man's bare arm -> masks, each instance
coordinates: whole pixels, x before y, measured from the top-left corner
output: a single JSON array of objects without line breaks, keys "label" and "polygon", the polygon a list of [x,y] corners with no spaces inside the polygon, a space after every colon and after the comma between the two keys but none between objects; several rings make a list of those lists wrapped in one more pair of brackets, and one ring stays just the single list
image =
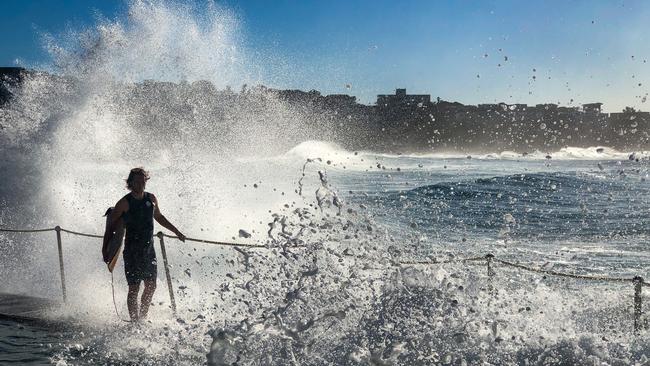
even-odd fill
[{"label": "man's bare arm", "polygon": [[129,206],[127,201],[122,198],[116,204],[114,208],[111,212],[109,216],[108,223],[105,234],[113,232],[115,228],[117,222],[126,211],[128,211]]},{"label": "man's bare arm", "polygon": [[115,230],[116,225],[119,219],[120,219],[124,212],[128,211],[129,206],[127,201],[123,198],[117,202],[114,208],[111,212],[108,218],[108,223],[105,231],[103,240],[103,244],[106,245],[111,235]]},{"label": "man's bare arm", "polygon": [[154,217],[157,222],[161,225],[174,233],[181,241],[185,242],[185,237],[173,224],[169,222],[161,212],[159,206],[157,199],[152,193],[151,197],[154,204]]}]

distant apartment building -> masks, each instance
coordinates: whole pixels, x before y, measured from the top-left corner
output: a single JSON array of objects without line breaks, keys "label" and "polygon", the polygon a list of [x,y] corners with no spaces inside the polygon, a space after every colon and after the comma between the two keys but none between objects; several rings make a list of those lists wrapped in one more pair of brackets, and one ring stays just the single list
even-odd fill
[{"label": "distant apartment building", "polygon": [[495,111],[501,109],[499,105],[498,104],[494,104],[490,103],[488,104],[478,104],[477,106],[480,111]]},{"label": "distant apartment building", "polygon": [[496,111],[497,112],[507,111],[516,112],[521,112],[526,111],[528,107],[527,104],[509,104],[501,102],[497,104],[478,104],[477,107],[479,111],[486,112]]},{"label": "distant apartment building", "polygon": [[614,113],[610,113],[608,119],[610,128],[611,127],[622,136],[627,129],[632,133],[635,133],[639,129],[648,130],[650,127],[650,112],[645,112],[630,110],[628,111]]},{"label": "distant apartment building", "polygon": [[345,94],[331,94],[326,96],[325,95],[324,100],[325,104],[332,105],[352,105],[356,103],[356,97]]},{"label": "distant apartment building", "polygon": [[603,103],[588,103],[582,105],[583,112],[587,114],[600,114]]},{"label": "distant apartment building", "polygon": [[535,108],[539,110],[553,111],[558,109],[558,104],[552,103],[547,103],[543,104],[536,104]]},{"label": "distant apartment building", "polygon": [[423,105],[431,103],[431,96],[423,94],[424,95],[407,94],[405,89],[396,89],[395,95],[377,95],[377,106],[380,107],[406,106],[413,105]]}]

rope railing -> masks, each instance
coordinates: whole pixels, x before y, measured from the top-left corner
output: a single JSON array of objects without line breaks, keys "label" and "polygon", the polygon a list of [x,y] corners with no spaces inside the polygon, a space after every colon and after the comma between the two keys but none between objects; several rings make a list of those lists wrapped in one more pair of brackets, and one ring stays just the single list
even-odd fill
[{"label": "rope railing", "polygon": [[632,282],[635,280],[632,278],[621,278],[601,276],[593,276],[559,272],[550,270],[546,270],[537,268],[530,267],[500,259],[494,258],[493,260],[504,265],[528,271],[533,272],[540,273],[553,276],[596,281],[605,282]]},{"label": "rope railing", "polygon": [[486,256],[481,256],[479,257],[462,258],[458,259],[454,258],[452,259],[440,260],[434,259],[430,261],[400,261],[399,263],[403,265],[428,265],[441,264],[462,263],[476,261],[484,261]]},{"label": "rope railing", "polygon": [[[639,277],[625,278],[601,276],[594,276],[560,272],[531,267],[496,258],[491,255],[456,259],[438,260],[434,259],[430,261],[404,261],[398,262],[402,265],[427,265],[444,264],[461,263],[477,261],[486,261],[491,260],[507,266],[524,270],[537,273],[559,277],[598,281],[605,282],[635,282]],[[650,283],[641,280],[641,285],[650,287]]]},{"label": "rope railing", "polygon": [[103,236],[92,234],[78,232],[62,228],[60,228],[61,231],[74,235],[86,237],[97,238],[102,238],[103,240]]},{"label": "rope railing", "polygon": [[[61,233],[64,232],[73,235],[91,238],[103,239],[103,235],[90,234],[62,228],[58,225],[53,228],[31,229],[18,229],[0,228],[0,232],[17,233],[36,233],[54,231],[56,232],[59,259],[61,286],[63,301],[67,303],[67,298],[65,274]],[[164,243],[164,237],[180,240],[177,236],[171,236],[159,231],[156,235],[159,239],[168,289],[172,311],[175,317],[177,311],[172,282],[166,250]],[[236,243],[201,239],[186,237],[184,241],[188,241],[207,244],[232,247],[238,251],[238,247],[255,248],[268,248],[264,245],[244,243]]]},{"label": "rope railing", "polygon": [[40,232],[55,231],[55,228],[34,229],[8,229],[0,228],[0,232],[4,232],[23,233],[33,233]]},{"label": "rope railing", "polygon": [[[267,248],[267,246],[258,244],[238,243],[215,241],[210,240],[193,238],[189,237],[185,237],[185,241],[188,241],[200,243],[218,245],[225,246],[242,247],[263,248]],[[161,234],[165,237],[175,239],[180,239],[176,236],[168,235],[163,233]]]},{"label": "rope railing", "polygon": [[[492,278],[495,274],[493,262],[518,269],[551,276],[584,280],[615,283],[634,283],[634,329],[637,333],[641,327],[642,305],[642,287],[650,287],[650,283],[644,281],[643,277],[637,276],[630,278],[599,276],[594,276],[561,272],[532,267],[497,258],[491,254],[482,256],[463,258],[452,258],[443,260],[417,261],[400,261],[400,265],[428,265],[477,262],[485,260],[488,278]],[[64,232],[73,235],[94,238],[102,238],[104,236],[74,231],[57,226],[53,228],[31,229],[16,229],[0,228],[0,232],[19,233],[35,233],[55,231],[57,238],[63,300],[67,301],[63,260],[62,242],[60,232]],[[165,237],[172,239],[181,240],[177,237],[159,232],[155,235],[159,238],[172,310],[176,317],[176,306],[169,267],[169,263],[164,242]],[[265,245],[216,241],[186,237],[185,241],[232,247],[262,248],[270,248]]]},{"label": "rope railing", "polygon": [[465,263],[473,261],[486,261],[488,278],[491,278],[496,274],[492,266],[492,261],[509,267],[541,274],[558,277],[601,282],[620,283],[632,283],[634,286],[634,298],[633,302],[634,316],[634,329],[635,333],[641,329],[642,325],[642,286],[650,287],[650,283],[644,281],[643,277],[637,276],[630,278],[599,276],[594,276],[560,272],[531,267],[496,258],[492,254],[488,254],[482,257],[472,257],[468,258],[452,259],[440,261],[435,260],[431,261],[411,261],[399,262],[403,265],[430,265],[450,263]]},{"label": "rope railing", "polygon": [[[0,228],[0,232],[23,233],[32,233],[54,231],[60,230],[61,232],[65,232],[74,235],[93,238],[103,238],[103,235],[92,234],[75,231],[57,226],[53,228],[31,229],[12,229]],[[252,247],[261,248],[267,248],[267,246],[258,244],[242,243],[238,243],[218,241],[214,241],[210,240],[186,237],[185,240],[194,242],[217,245],[228,246]],[[180,239],[176,236],[169,235],[163,233],[164,237],[175,239]]]}]

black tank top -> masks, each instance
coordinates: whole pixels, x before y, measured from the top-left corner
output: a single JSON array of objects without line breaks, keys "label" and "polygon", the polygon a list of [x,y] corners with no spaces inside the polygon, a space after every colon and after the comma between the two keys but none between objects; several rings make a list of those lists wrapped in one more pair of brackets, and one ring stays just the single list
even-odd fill
[{"label": "black tank top", "polygon": [[125,243],[125,250],[129,242],[153,242],[153,230],[154,226],[153,221],[154,206],[149,193],[145,191],[143,199],[139,200],[134,198],[131,193],[125,196],[125,197],[129,205],[128,211],[124,213],[123,217],[126,230]]}]

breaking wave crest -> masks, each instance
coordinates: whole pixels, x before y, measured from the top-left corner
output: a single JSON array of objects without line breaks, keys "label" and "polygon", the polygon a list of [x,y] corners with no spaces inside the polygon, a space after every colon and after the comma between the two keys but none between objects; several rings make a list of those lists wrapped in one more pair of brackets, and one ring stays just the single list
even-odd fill
[{"label": "breaking wave crest", "polygon": [[[416,189],[398,192],[375,187],[376,195],[340,195],[326,174],[338,167],[385,170],[401,165],[416,167],[432,160],[463,158],[467,155],[444,154],[408,156],[349,151],[325,141],[328,134],[311,131],[318,124],[315,117],[293,109],[263,88],[247,88],[235,94],[225,86],[247,83],[265,65],[253,65],[240,44],[236,16],[211,4],[199,17],[192,8],[169,2],[133,1],[124,21],[103,20],[96,28],[72,34],[67,40],[50,39],[55,74],[32,73],[2,115],[2,166],[7,175],[0,205],[0,223],[4,226],[62,226],[95,233],[102,232],[102,213],[123,195],[123,178],[131,167],[143,165],[153,172],[149,187],[156,193],[168,217],[184,230],[207,238],[243,242],[236,234],[244,228],[262,249],[233,249],[169,244],[168,255],[175,261],[172,274],[180,318],[173,319],[164,288],[157,291],[151,322],[141,327],[115,326],[108,278],[99,261],[99,250],[85,239],[64,237],[69,279],[70,305],[58,316],[81,325],[55,357],[62,363],[95,364],[196,364],[208,360],[209,365],[328,364],[574,364],[647,362],[647,336],[632,337],[628,289],[598,284],[574,284],[497,267],[497,275],[488,277],[484,263],[419,266],[402,262],[454,258],[458,249],[427,241],[426,234],[438,233],[446,242],[472,231],[503,229],[504,237],[527,236],[541,240],[546,233],[562,235],[561,221],[575,220],[574,234],[592,235],[604,206],[626,200],[625,196],[609,199],[608,189],[630,189],[625,181],[598,185],[599,173],[533,173],[427,183]],[[54,249],[35,239],[1,234],[3,287],[27,288],[57,295],[58,287],[50,281],[57,270]],[[550,154],[552,159],[628,159],[627,154],[609,150],[567,148]],[[547,153],[531,153],[524,157],[505,152],[475,156],[481,159],[547,159]],[[638,223],[623,234],[644,232],[644,209],[638,209]],[[581,192],[590,188],[602,202],[583,202]],[[391,226],[381,221],[385,217],[413,221]],[[118,306],[125,307],[124,294],[116,294]],[[319,159],[318,172],[305,159]],[[469,256],[486,254],[475,248],[464,253]],[[629,210],[645,203],[638,199]]]},{"label": "breaking wave crest", "polygon": [[511,151],[507,151],[475,154],[471,152],[465,153],[445,153],[423,154],[410,154],[396,155],[380,154],[380,156],[389,157],[393,157],[397,156],[415,158],[446,159],[458,159],[470,157],[475,159],[490,160],[543,160],[547,159],[560,160],[616,160],[627,159],[632,155],[637,158],[648,159],[650,152],[646,151],[630,152],[623,152],[607,147],[589,147],[585,148],[577,147],[566,147],[556,151],[549,151],[545,152],[539,151],[535,151],[527,153],[520,153]]},{"label": "breaking wave crest", "polygon": [[611,160],[646,159],[650,158],[650,151],[623,152],[607,147],[590,147],[586,148],[572,147],[567,147],[551,152],[544,152],[536,151],[528,153],[520,153],[509,151],[477,154],[452,152],[448,153],[414,154],[388,154],[369,151],[350,151],[332,142],[310,140],[298,144],[285,153],[283,157],[299,157],[304,159],[318,157],[322,159],[342,162],[358,160],[362,158],[379,160],[402,159],[412,159],[426,164],[426,160],[465,159],[469,158],[483,160],[582,160],[606,161]]}]

